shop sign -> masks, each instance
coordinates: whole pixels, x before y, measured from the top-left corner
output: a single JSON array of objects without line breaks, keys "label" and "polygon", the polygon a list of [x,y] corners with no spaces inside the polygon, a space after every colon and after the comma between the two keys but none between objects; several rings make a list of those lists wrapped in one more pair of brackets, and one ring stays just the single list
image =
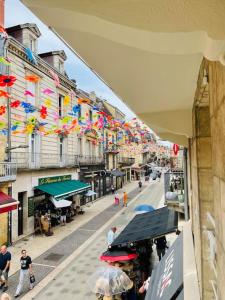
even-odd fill
[{"label": "shop sign", "polygon": [[72,179],[72,176],[70,175],[63,175],[63,176],[47,177],[43,178],[39,178],[38,181],[38,185],[42,185],[47,184],[60,182],[67,181]]}]

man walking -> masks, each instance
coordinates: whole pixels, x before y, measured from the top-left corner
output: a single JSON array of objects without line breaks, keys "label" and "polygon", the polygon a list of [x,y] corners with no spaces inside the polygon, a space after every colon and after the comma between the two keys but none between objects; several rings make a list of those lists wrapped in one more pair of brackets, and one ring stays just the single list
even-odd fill
[{"label": "man walking", "polygon": [[19,297],[21,293],[25,279],[29,280],[30,288],[31,289],[33,289],[34,283],[31,283],[30,278],[30,277],[32,274],[32,261],[30,257],[30,256],[27,255],[26,250],[22,250],[21,253],[22,255],[20,259],[21,268],[20,270],[19,283],[16,290],[15,298]]},{"label": "man walking", "polygon": [[140,193],[141,192],[142,186],[142,181],[140,180],[138,184],[139,188]]},{"label": "man walking", "polygon": [[8,275],[10,267],[11,258],[11,254],[8,250],[7,252],[7,246],[3,245],[2,247],[1,245],[0,258],[0,284],[1,282],[0,289],[2,289],[4,293],[5,292],[8,290]]},{"label": "man walking", "polygon": [[156,245],[157,254],[159,258],[159,262],[161,259],[165,254],[165,249],[168,248],[167,243],[166,237],[165,236],[161,236],[163,237],[160,237],[154,240],[154,242]]},{"label": "man walking", "polygon": [[128,196],[127,198],[127,194],[124,190],[123,195],[123,206],[126,207],[127,207],[127,202]]},{"label": "man walking", "polygon": [[116,229],[116,227],[112,227],[109,231],[107,235],[107,239],[108,247],[112,244],[116,236],[117,227]]}]

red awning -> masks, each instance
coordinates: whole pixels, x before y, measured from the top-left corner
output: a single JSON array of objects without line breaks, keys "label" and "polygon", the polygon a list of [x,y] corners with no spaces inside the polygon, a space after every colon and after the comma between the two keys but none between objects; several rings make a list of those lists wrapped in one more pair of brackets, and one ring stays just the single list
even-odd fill
[{"label": "red awning", "polygon": [[14,199],[10,196],[2,192],[0,192],[0,213],[4,213],[17,209],[17,205],[20,203],[18,201]]}]

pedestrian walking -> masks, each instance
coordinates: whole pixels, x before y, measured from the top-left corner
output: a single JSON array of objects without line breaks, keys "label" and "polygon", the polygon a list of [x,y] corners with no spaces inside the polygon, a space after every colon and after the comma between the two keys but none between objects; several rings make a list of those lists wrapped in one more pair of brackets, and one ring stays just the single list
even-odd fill
[{"label": "pedestrian walking", "polygon": [[159,262],[161,259],[165,254],[165,251],[167,247],[168,249],[166,237],[165,236],[161,236],[163,237],[160,237],[154,240],[154,242],[156,245],[157,254],[159,258]]},{"label": "pedestrian walking", "polygon": [[126,207],[127,207],[127,203],[128,197],[126,192],[124,190],[123,195],[123,206]]},{"label": "pedestrian walking", "polygon": [[115,189],[114,185],[111,185],[111,191],[113,195],[115,193]]},{"label": "pedestrian walking", "polygon": [[60,214],[60,220],[61,226],[65,226],[66,224],[66,209],[64,208],[62,208]]},{"label": "pedestrian walking", "polygon": [[2,247],[1,245],[0,258],[0,289],[2,289],[4,293],[5,292],[8,290],[8,275],[10,268],[11,257],[11,253],[7,250],[7,246],[3,245]]},{"label": "pedestrian walking", "polygon": [[142,186],[142,182],[141,180],[138,182],[139,190],[141,193]]},{"label": "pedestrian walking", "polygon": [[107,235],[107,241],[108,247],[112,244],[116,236],[117,227],[116,229],[116,227],[112,227],[109,231]]},{"label": "pedestrian walking", "polygon": [[33,289],[34,285],[33,279],[31,279],[35,277],[33,277],[32,266],[32,261],[30,256],[28,256],[26,250],[22,250],[21,252],[22,256],[21,255],[20,262],[21,266],[19,278],[19,283],[16,290],[15,298],[20,296],[23,286],[25,280],[29,280],[30,289]]},{"label": "pedestrian walking", "polygon": [[119,200],[119,195],[120,194],[116,193],[114,199],[114,205],[119,205],[120,199]]},{"label": "pedestrian walking", "polygon": [[161,177],[161,172],[159,171],[157,171],[158,181],[160,181]]}]

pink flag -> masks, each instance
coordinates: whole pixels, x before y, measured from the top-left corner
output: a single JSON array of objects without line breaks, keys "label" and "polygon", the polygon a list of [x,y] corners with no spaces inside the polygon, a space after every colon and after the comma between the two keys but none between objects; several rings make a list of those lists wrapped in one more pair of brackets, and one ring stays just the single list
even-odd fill
[{"label": "pink flag", "polygon": [[59,87],[60,83],[59,78],[57,74],[51,70],[49,71],[52,76],[54,80],[56,88],[57,87]]},{"label": "pink flag", "polygon": [[46,94],[49,95],[55,92],[51,90],[52,89],[47,88],[42,91],[45,95]]},{"label": "pink flag", "polygon": [[28,95],[32,97],[34,97],[34,94],[28,90],[25,90],[24,94],[25,96]]}]

